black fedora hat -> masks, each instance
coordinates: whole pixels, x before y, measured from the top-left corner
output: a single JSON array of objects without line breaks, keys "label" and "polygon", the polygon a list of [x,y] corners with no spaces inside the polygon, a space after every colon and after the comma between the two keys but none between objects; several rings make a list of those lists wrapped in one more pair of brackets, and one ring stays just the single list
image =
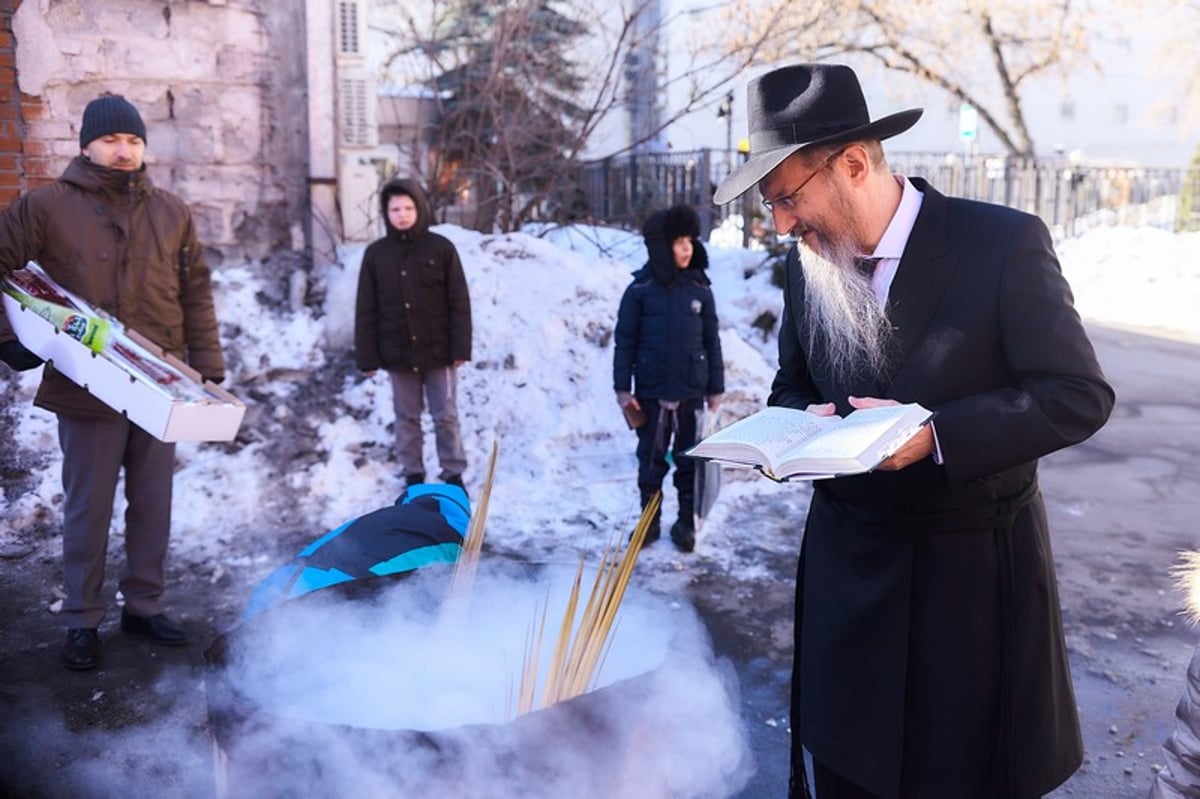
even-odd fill
[{"label": "black fedora hat", "polygon": [[789,156],[803,148],[866,139],[883,139],[908,130],[924,112],[919,108],[903,111],[872,121],[856,73],[847,65],[812,63],[779,68],[752,80],[747,89],[748,122],[751,157],[723,180],[714,195],[716,205],[730,202],[751,188]]}]

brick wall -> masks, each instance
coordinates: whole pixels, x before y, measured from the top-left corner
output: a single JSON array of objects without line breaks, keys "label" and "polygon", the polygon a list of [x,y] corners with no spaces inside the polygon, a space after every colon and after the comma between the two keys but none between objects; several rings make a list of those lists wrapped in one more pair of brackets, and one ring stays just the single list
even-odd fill
[{"label": "brick wall", "polygon": [[46,146],[28,139],[26,125],[27,120],[40,120],[45,118],[45,108],[41,98],[22,94],[18,85],[15,55],[16,43],[12,31],[12,17],[22,0],[0,0],[0,209],[4,208],[21,193],[37,185],[53,181],[56,176],[55,164],[49,159]]},{"label": "brick wall", "polygon": [[12,15],[21,0],[0,0],[0,207],[5,207],[24,189],[23,170],[23,120],[16,77],[15,46],[11,25]]},{"label": "brick wall", "polygon": [[[181,197],[191,208],[202,241],[212,261],[296,257],[295,226],[307,220],[307,98],[304,88],[306,60],[304,49],[305,0],[228,0],[184,3],[159,0],[75,0],[60,2],[0,0],[0,56],[9,66],[0,73],[0,208],[21,192],[56,179],[78,151],[78,125],[85,103],[103,93],[123,93],[140,111],[149,131],[147,161],[154,184]],[[13,71],[14,44],[21,89]]]}]

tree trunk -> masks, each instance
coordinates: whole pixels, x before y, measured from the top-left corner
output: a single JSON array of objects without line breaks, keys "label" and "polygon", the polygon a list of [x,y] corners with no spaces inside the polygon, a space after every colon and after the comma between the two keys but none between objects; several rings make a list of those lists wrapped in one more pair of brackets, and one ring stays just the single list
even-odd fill
[{"label": "tree trunk", "polygon": [[490,174],[481,174],[472,181],[475,188],[475,208],[472,229],[485,234],[494,232],[498,209],[499,198],[495,180]]}]

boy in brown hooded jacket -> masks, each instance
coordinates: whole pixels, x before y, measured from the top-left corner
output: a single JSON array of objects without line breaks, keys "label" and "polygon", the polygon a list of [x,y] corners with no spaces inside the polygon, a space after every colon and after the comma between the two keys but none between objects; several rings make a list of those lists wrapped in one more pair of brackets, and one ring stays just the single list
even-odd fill
[{"label": "boy in brown hooded jacket", "polygon": [[457,410],[457,369],[471,358],[471,312],[467,285],[458,253],[449,239],[428,230],[432,217],[425,195],[414,181],[399,179],[384,184],[379,197],[387,235],[370,244],[364,253],[357,291],[355,330],[356,363],[369,377],[382,368],[387,372],[392,385],[397,453],[406,486],[425,482],[421,414],[426,401],[433,420],[442,481],[461,486],[466,462]]}]

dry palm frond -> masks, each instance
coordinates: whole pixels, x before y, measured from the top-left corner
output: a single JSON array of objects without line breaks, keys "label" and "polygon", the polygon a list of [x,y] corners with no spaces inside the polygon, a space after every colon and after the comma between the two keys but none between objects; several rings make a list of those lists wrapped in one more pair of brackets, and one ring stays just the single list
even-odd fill
[{"label": "dry palm frond", "polygon": [[517,712],[519,716],[530,712],[534,709],[536,693],[536,682],[539,658],[546,621],[548,604],[542,611],[540,620],[535,631],[532,625],[528,632],[519,695]]},{"label": "dry palm frond", "polygon": [[1175,580],[1176,588],[1183,594],[1185,603],[1183,612],[1191,624],[1200,623],[1200,551],[1186,551],[1180,553],[1178,561],[1169,571]]},{"label": "dry palm frond", "polygon": [[582,655],[579,667],[572,676],[574,681],[568,688],[571,697],[587,692],[594,682],[598,664],[603,652],[643,542],[645,534],[661,500],[661,494],[657,496],[647,505],[630,541],[619,560],[613,557],[610,575],[615,575],[615,579],[606,581],[605,589],[600,598],[598,615],[595,624],[578,636],[575,645],[582,645]]},{"label": "dry palm frond", "polygon": [[[542,697],[541,708],[585,694],[594,684],[602,657],[607,653],[612,629],[622,600],[648,528],[661,503],[661,495],[657,494],[643,511],[626,548],[622,552],[618,543],[610,542],[603,556],[573,640],[570,635],[575,626],[575,612],[578,605],[583,566],[581,561],[561,624]],[[522,686],[536,679],[537,662],[526,657],[526,673],[532,668],[534,675],[522,674]]]},{"label": "dry palm frond", "polygon": [[585,560],[581,557],[568,599],[568,604],[564,613],[554,651],[552,654],[542,698],[542,707],[553,703],[553,698],[559,691],[563,674],[581,586]]},{"label": "dry palm frond", "polygon": [[499,445],[494,440],[489,460],[484,483],[479,499],[471,516],[462,550],[455,564],[451,582],[451,595],[461,598],[468,595],[473,585],[483,542],[485,525],[489,502],[494,480]]},{"label": "dry palm frond", "polygon": [[512,720],[516,715],[514,708],[514,691],[512,683],[510,681],[506,688],[505,707],[505,720]]},{"label": "dry palm frond", "polygon": [[605,597],[611,593],[616,570],[617,544],[610,540],[597,570],[589,596],[579,623],[579,629],[572,644],[566,654],[566,661],[563,668],[564,682],[557,691],[555,701],[564,693],[574,694],[573,686],[577,681],[577,676],[584,668],[583,662],[591,632],[597,628],[604,610]]}]

